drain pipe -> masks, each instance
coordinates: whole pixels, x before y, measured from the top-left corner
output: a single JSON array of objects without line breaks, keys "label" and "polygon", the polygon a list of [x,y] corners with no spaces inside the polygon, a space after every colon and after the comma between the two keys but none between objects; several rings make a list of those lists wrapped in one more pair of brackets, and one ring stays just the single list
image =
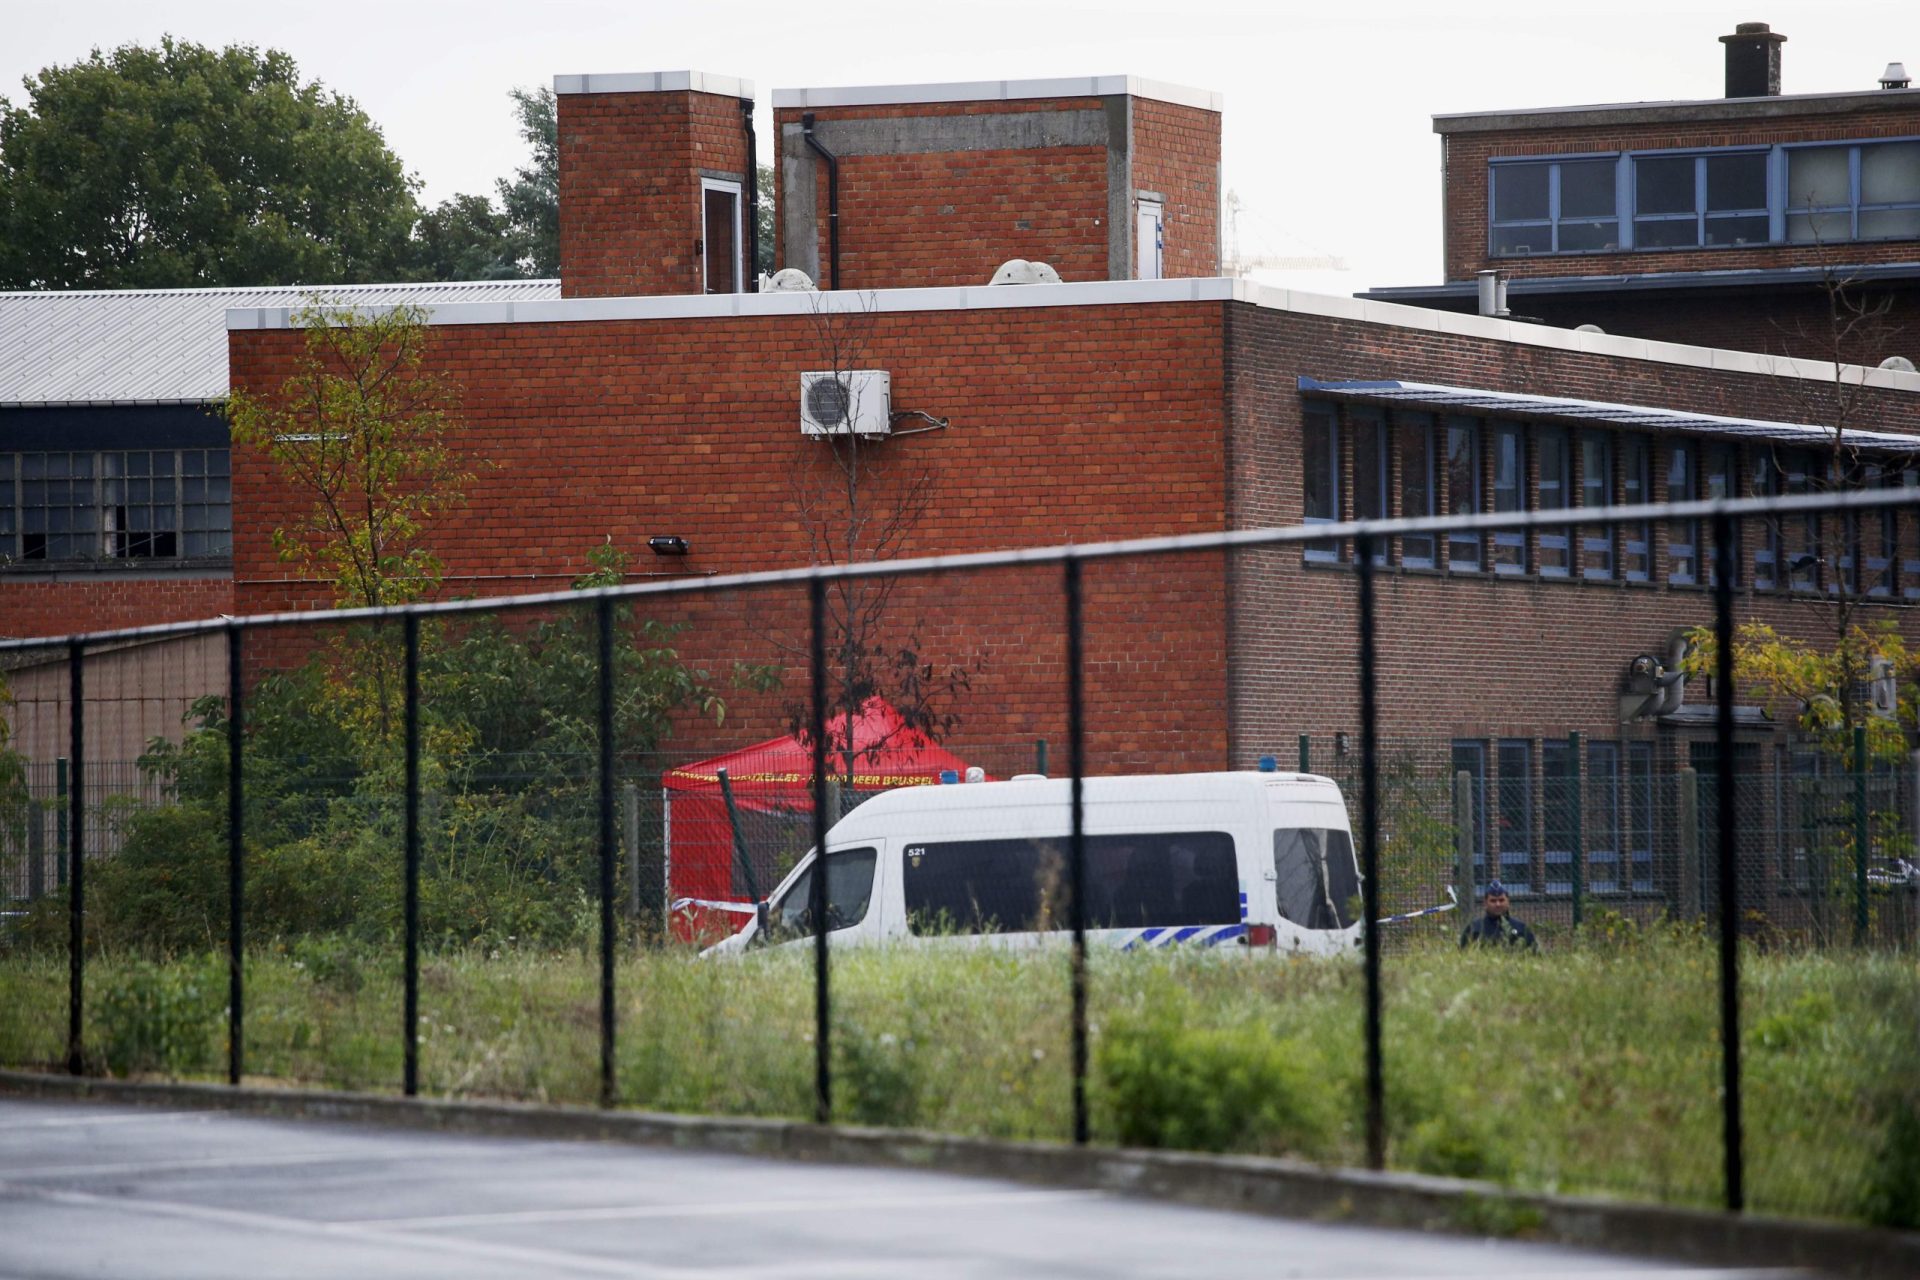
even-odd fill
[{"label": "drain pipe", "polygon": [[759,288],[758,251],[759,245],[758,222],[758,176],[756,134],[753,121],[754,102],[744,98],[739,102],[746,145],[745,203],[746,259],[743,269],[743,291],[757,293]]},{"label": "drain pipe", "polygon": [[837,157],[818,141],[814,134],[815,114],[809,112],[802,115],[803,135],[809,148],[827,161],[829,181],[829,198],[828,202],[830,283],[828,287],[835,290],[841,288],[839,221],[838,166]]}]

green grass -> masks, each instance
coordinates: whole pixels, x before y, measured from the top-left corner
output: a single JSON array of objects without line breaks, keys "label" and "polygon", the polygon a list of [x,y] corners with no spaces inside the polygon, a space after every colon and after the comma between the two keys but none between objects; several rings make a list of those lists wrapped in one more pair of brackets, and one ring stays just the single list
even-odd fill
[{"label": "green grass", "polygon": [[[1717,973],[1713,944],[1690,931],[1593,932],[1542,956],[1458,952],[1438,938],[1388,955],[1384,1028],[1392,1163],[1401,1168],[1492,1179],[1513,1186],[1713,1205],[1721,1194]],[[1090,973],[1093,1126],[1100,1141],[1289,1155],[1344,1165],[1362,1160],[1361,974],[1358,965],[1206,951],[1095,954]],[[1920,973],[1909,958],[1868,953],[1770,954],[1745,953],[1743,1003],[1748,1196],[1755,1209],[1793,1214],[1896,1221],[1920,1202],[1920,1162],[1902,1149],[1920,1114]],[[836,1116],[847,1121],[1010,1137],[1064,1140],[1071,1120],[1067,953],[885,949],[837,954],[833,971]],[[812,1114],[814,1000],[810,952],[793,949],[713,963],[680,951],[625,954],[618,971],[618,1081],[623,1104],[670,1111],[799,1118]],[[582,953],[471,949],[427,954],[422,965],[422,1088],[435,1094],[591,1103],[599,1091],[598,965]],[[247,1069],[258,1081],[391,1091],[401,1079],[399,960],[348,943],[307,940],[248,958]],[[87,1047],[96,1064],[191,1077],[217,1076],[224,1061],[224,971],[217,957],[180,958],[162,966],[111,955],[90,960]],[[0,956],[0,1063],[48,1066],[64,1059],[66,968],[57,956]]]}]

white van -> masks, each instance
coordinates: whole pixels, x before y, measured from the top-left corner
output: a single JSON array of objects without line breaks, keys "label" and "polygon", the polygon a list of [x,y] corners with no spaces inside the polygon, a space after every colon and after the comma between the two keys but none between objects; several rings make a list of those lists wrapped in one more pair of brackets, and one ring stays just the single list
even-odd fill
[{"label": "white van", "polygon": [[[1325,954],[1351,952],[1359,940],[1360,881],[1346,808],[1335,782],[1317,775],[1269,772],[1218,773],[1086,778],[1083,786],[1088,938],[1095,945],[1132,949],[1177,944],[1236,945]],[[898,788],[868,799],[827,833],[830,940],[838,945],[917,940],[992,946],[1032,946],[1069,929],[1070,781],[1032,776],[1006,781]],[[765,911],[709,951],[723,953],[811,937],[809,902],[815,856],[810,852],[769,896]]]}]

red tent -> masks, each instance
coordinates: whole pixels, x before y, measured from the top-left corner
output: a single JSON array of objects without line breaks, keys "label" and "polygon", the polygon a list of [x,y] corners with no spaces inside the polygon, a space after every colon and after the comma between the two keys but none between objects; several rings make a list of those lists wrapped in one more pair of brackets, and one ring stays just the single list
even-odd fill
[{"label": "red tent", "polygon": [[[668,898],[747,903],[770,892],[780,875],[812,844],[812,747],[790,734],[670,770],[664,777]],[[853,720],[853,793],[863,794],[897,787],[938,783],[944,771],[964,778],[966,763],[906,725],[898,713],[884,701],[874,697]],[[676,926],[688,935],[733,931],[742,918],[717,912],[711,920],[698,910],[686,914],[686,926]],[[734,847],[734,830],[717,777],[723,767],[727,772],[747,853],[744,866]],[[829,768],[845,782],[845,719],[829,726]]]}]

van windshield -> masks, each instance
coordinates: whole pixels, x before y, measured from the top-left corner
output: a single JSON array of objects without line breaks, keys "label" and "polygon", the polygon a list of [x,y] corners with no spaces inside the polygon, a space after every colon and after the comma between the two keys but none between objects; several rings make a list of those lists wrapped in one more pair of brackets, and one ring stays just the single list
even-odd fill
[{"label": "van windshield", "polygon": [[1275,888],[1279,913],[1287,920],[1310,930],[1348,929],[1357,919],[1359,880],[1350,835],[1343,830],[1316,828],[1276,829],[1274,839]]},{"label": "van windshield", "polygon": [[[867,914],[872,892],[877,851],[871,847],[831,851],[827,861],[827,922],[829,930],[849,928],[862,922]],[[767,942],[778,942],[813,933],[814,925],[810,908],[814,867],[817,862],[801,873],[770,906],[768,915]]]},{"label": "van windshield", "polygon": [[[909,843],[903,851],[903,889],[909,924],[913,934],[1038,932],[1071,929],[1069,841],[1064,837]],[[1232,836],[1222,832],[1190,832],[1085,836],[1086,926],[1093,929],[1235,924],[1240,921],[1240,884]]]}]

